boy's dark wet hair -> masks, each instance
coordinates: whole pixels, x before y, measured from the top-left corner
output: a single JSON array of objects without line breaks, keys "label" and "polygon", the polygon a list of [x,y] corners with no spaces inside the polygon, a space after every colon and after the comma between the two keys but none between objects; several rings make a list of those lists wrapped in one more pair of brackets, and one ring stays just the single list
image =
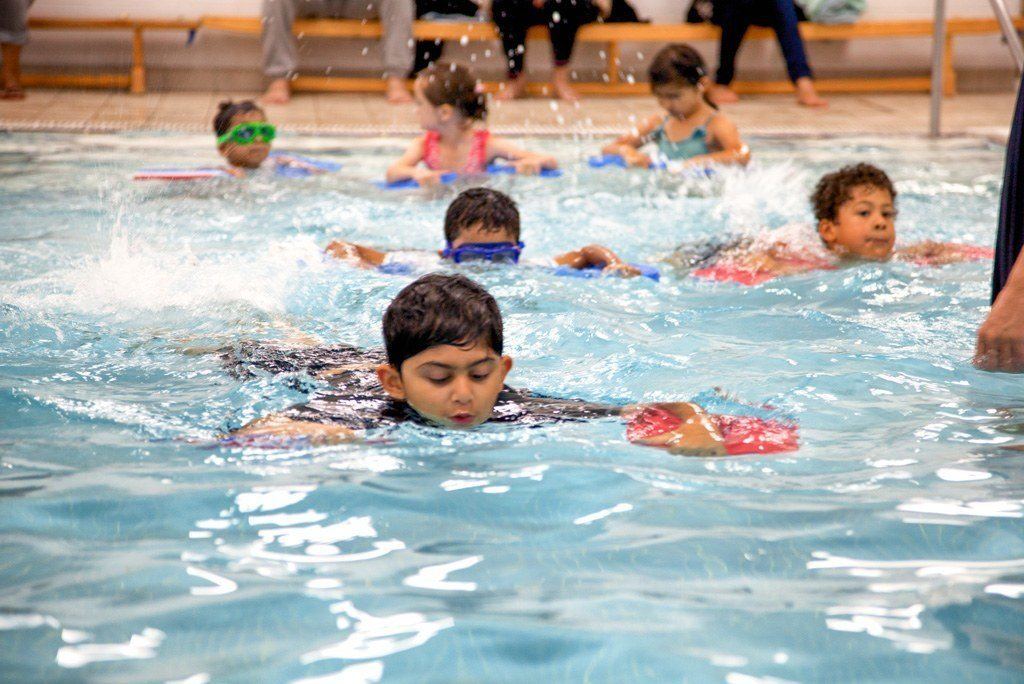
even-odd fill
[{"label": "boy's dark wet hair", "polygon": [[696,86],[707,73],[705,63],[699,52],[687,44],[672,44],[665,47],[656,54],[648,70],[649,80],[652,90],[658,86],[673,85],[683,85]]},{"label": "boy's dark wet hair", "polygon": [[478,82],[466,67],[453,63],[437,62],[421,72],[418,78],[424,81],[423,93],[427,100],[436,107],[447,104],[453,107],[469,120],[482,120],[486,118],[487,112],[486,95],[478,90]]},{"label": "boy's dark wet hair", "polygon": [[231,128],[231,121],[237,115],[253,111],[259,112],[265,116],[264,110],[253,101],[249,100],[234,102],[230,100],[226,100],[221,102],[218,106],[218,111],[213,120],[213,126],[215,133],[218,137],[228,132]]},{"label": "boy's dark wet hair", "polygon": [[860,163],[854,165],[850,165],[825,175],[819,180],[810,198],[815,217],[819,221],[827,220],[833,221],[837,218],[839,207],[851,199],[853,188],[866,186],[888,191],[895,202],[897,193],[893,183],[884,171],[870,164]]},{"label": "boy's dark wet hair", "polygon": [[484,288],[462,275],[446,275],[434,273],[423,276],[401,290],[388,307],[383,318],[383,332],[388,363],[400,372],[404,361],[430,348],[443,345],[452,345],[467,348],[479,342],[501,356],[503,349],[503,330],[501,314],[496,301]]},{"label": "boy's dark wet hair", "polygon": [[520,216],[516,203],[507,195],[499,191],[483,187],[466,189],[454,199],[447,209],[444,222],[445,240],[451,244],[464,231],[479,223],[483,232],[509,232],[513,242],[518,242],[520,234]]}]

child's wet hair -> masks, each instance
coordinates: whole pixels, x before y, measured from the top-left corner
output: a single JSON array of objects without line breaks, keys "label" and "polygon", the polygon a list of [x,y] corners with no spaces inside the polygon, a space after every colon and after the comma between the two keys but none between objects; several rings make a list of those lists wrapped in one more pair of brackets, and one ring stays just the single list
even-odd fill
[{"label": "child's wet hair", "polygon": [[852,190],[857,187],[869,187],[887,191],[895,202],[897,193],[892,181],[884,171],[870,164],[859,163],[854,165],[849,165],[823,176],[818,182],[810,198],[816,220],[820,221],[827,220],[832,221],[836,220],[840,206],[852,198]]},{"label": "child's wet hair", "polygon": [[450,345],[468,348],[479,342],[501,356],[503,349],[503,330],[501,313],[495,300],[484,288],[464,276],[434,273],[423,276],[401,290],[388,307],[383,318],[383,333],[388,363],[400,371],[403,362],[432,347]]},{"label": "child's wet hair", "polygon": [[459,111],[463,116],[471,120],[482,120],[486,118],[487,112],[486,95],[481,92],[476,79],[466,67],[453,63],[437,62],[421,72],[418,78],[423,81],[423,94],[430,103],[436,107],[447,104]]},{"label": "child's wet hair", "polygon": [[508,195],[493,189],[482,187],[468,189],[462,192],[452,201],[447,210],[444,221],[444,232],[446,241],[451,244],[466,230],[478,224],[482,231],[498,233],[507,232],[513,242],[518,242],[520,234],[520,216],[516,203]]},{"label": "child's wet hair", "polygon": [[653,59],[648,69],[649,82],[652,88],[669,85],[683,85],[696,86],[707,73],[705,62],[697,50],[686,44],[671,44],[660,50]]},{"label": "child's wet hair", "polygon": [[231,121],[237,115],[255,111],[265,116],[264,110],[252,100],[247,100],[236,102],[229,100],[219,102],[218,111],[213,120],[213,126],[215,133],[218,137],[228,132],[231,128]]}]

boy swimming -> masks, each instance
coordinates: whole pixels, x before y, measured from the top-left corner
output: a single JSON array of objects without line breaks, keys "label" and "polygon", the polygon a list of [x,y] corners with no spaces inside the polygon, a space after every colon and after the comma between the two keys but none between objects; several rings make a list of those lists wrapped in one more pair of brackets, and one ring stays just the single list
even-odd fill
[{"label": "boy swimming", "polygon": [[[518,263],[520,255],[525,246],[520,240],[520,214],[514,201],[506,194],[489,188],[479,187],[462,191],[449,206],[444,219],[445,248],[436,253],[443,259],[458,263],[475,260],[510,263]],[[395,264],[422,263],[424,255],[428,257],[427,267],[436,268],[436,261],[430,252],[414,252],[407,250],[388,252],[344,241],[333,241],[324,250],[334,257],[353,262],[365,268],[373,268]],[[552,264],[573,269],[600,268],[604,273],[632,277],[640,274],[639,269],[622,261],[613,251],[604,246],[593,244],[555,257]]]},{"label": "boy swimming", "polygon": [[992,257],[992,249],[971,245],[928,241],[896,249],[896,189],[885,172],[871,164],[861,163],[845,167],[821,177],[810,198],[817,224],[815,237],[807,225],[793,224],[750,238],[740,238],[703,254],[695,255],[692,249],[679,251],[672,259],[695,269],[691,273],[700,278],[754,285],[782,276],[837,267],[854,261],[885,261],[893,258],[928,266],[937,266]]},{"label": "boy swimming", "polygon": [[226,443],[264,445],[300,439],[315,444],[328,444],[358,439],[362,430],[390,427],[410,420],[450,429],[468,429],[490,421],[528,425],[612,417],[627,419],[627,438],[634,443],[665,448],[678,453],[709,455],[782,452],[798,449],[796,425],[775,419],[708,414],[696,403],[680,402],[630,406],[614,406],[547,397],[509,388],[504,382],[512,367],[512,359],[503,353],[503,323],[497,302],[480,286],[461,275],[427,274],[405,287],[388,306],[383,318],[384,354],[347,347],[331,347],[321,353],[273,354],[238,361],[277,370],[314,370],[331,385],[305,403],[260,419],[232,432]]}]

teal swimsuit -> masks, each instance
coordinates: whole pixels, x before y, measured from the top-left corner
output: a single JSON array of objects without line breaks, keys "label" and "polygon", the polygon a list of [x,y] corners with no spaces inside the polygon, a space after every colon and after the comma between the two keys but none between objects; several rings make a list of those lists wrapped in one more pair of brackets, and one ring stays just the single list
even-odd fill
[{"label": "teal swimsuit", "polygon": [[716,114],[712,114],[704,125],[697,127],[689,137],[679,141],[671,141],[666,133],[665,128],[670,117],[666,116],[660,126],[649,134],[649,140],[657,144],[660,155],[666,160],[675,161],[681,161],[710,153],[707,129],[708,125]]}]

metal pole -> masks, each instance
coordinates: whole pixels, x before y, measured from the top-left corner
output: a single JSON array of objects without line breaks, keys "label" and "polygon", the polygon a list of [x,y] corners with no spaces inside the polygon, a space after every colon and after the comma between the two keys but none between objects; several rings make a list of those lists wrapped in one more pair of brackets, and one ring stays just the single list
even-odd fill
[{"label": "metal pole", "polygon": [[1016,30],[1008,8],[1003,0],[989,0],[1000,26],[1004,38],[1008,45],[1017,67],[1018,73],[1024,72],[1024,46],[1022,46],[1020,37]]},{"label": "metal pole", "polygon": [[943,55],[947,29],[946,22],[946,0],[935,0],[935,10],[933,40],[933,50],[931,90],[930,128],[929,132],[931,137],[939,137],[941,133],[941,113],[944,83]]}]

